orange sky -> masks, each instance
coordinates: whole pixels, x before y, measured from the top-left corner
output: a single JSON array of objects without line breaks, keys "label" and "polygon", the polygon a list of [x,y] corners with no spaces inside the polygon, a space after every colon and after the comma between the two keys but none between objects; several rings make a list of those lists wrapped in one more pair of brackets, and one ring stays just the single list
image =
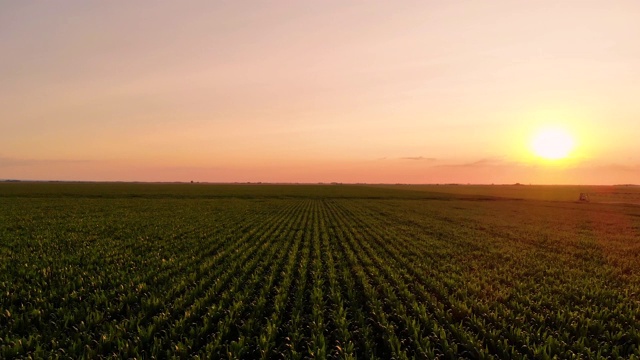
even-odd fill
[{"label": "orange sky", "polygon": [[[15,1],[0,4],[0,179],[194,181],[473,183],[640,183],[640,1],[523,1],[400,1],[396,2],[300,1],[258,2],[232,1]],[[551,162],[536,158],[530,151],[531,140],[540,127],[560,125],[575,137],[576,147],[566,159]]]}]

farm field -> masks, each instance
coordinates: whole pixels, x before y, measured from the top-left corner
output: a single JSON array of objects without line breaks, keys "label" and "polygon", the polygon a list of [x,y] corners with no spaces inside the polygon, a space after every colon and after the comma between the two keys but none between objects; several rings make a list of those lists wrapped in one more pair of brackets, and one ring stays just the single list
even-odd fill
[{"label": "farm field", "polygon": [[586,193],[589,197],[590,202],[605,203],[634,204],[640,204],[640,186],[634,185],[603,186],[583,185],[384,185],[375,187],[402,189],[435,193],[440,193],[477,196],[481,195],[494,197],[531,200],[556,201],[572,202],[579,200],[580,193]]},{"label": "farm field", "polygon": [[[639,358],[640,348],[640,205],[602,202],[549,201],[520,187],[518,197],[508,188],[492,187],[491,192],[424,188],[419,186],[138,184],[60,183],[1,183],[0,188],[0,358],[266,358],[402,359],[407,358]],[[551,189],[565,195],[566,188]]]}]

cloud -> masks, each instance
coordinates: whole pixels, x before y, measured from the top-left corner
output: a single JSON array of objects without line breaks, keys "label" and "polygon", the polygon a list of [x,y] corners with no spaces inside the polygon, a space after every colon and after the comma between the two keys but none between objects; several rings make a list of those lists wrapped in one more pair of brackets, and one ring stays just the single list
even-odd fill
[{"label": "cloud", "polygon": [[638,174],[640,174],[640,164],[631,165],[613,164],[610,164],[599,167],[601,170],[608,171],[613,171],[630,172]]},{"label": "cloud", "polygon": [[477,168],[481,167],[494,166],[504,165],[508,164],[499,158],[483,158],[485,159],[480,159],[476,161],[459,164],[452,164],[440,165],[440,167],[445,167],[466,168]]},{"label": "cloud", "polygon": [[22,159],[18,158],[0,157],[0,167],[26,166],[34,164],[41,163],[42,161],[43,160]]},{"label": "cloud", "polygon": [[419,156],[415,157],[402,157],[399,159],[408,160],[422,161],[426,161],[433,162],[438,160],[435,158]]},{"label": "cloud", "polygon": [[7,167],[30,166],[48,164],[74,163],[82,163],[90,161],[88,160],[81,160],[59,159],[32,159],[24,158],[2,157],[0,155],[0,167]]}]

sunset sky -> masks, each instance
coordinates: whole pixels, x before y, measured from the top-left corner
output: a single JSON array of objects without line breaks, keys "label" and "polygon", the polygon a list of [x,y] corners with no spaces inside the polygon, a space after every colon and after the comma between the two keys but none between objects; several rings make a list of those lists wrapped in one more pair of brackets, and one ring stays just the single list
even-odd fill
[{"label": "sunset sky", "polygon": [[[274,182],[467,183],[601,184],[640,183],[640,1],[264,1],[15,1],[0,2],[0,179],[146,181]],[[560,128],[571,136],[574,145],[566,158],[543,159],[532,150],[536,135],[548,128]]]}]

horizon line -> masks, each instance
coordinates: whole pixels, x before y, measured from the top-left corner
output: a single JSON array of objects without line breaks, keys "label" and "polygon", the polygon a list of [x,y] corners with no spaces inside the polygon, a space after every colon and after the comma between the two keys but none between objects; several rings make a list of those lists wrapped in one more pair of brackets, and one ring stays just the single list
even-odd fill
[{"label": "horizon line", "polygon": [[620,186],[631,187],[640,186],[640,184],[629,183],[621,184],[564,184],[542,183],[464,183],[458,182],[436,183],[405,183],[399,182],[389,183],[381,182],[377,183],[373,182],[341,182],[337,181],[327,182],[280,182],[246,181],[221,182],[211,181],[152,181],[120,180],[57,180],[53,179],[45,180],[23,179],[0,179],[0,183],[87,183],[120,184],[185,184],[230,185],[333,185],[376,185],[417,186]]}]

